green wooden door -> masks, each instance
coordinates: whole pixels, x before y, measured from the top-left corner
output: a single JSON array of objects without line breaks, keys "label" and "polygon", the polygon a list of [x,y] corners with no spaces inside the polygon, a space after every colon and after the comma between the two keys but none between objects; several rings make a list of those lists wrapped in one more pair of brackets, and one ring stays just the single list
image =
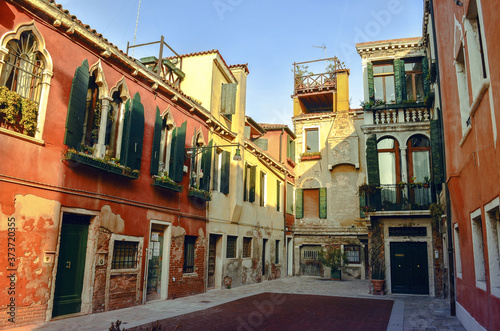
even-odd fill
[{"label": "green wooden door", "polygon": [[423,242],[405,242],[401,243],[395,242],[390,243],[391,259],[391,287],[393,293],[420,294],[429,294],[428,270],[427,247],[427,243]]},{"label": "green wooden door", "polygon": [[62,225],[56,281],[52,317],[80,312],[81,308],[81,296],[83,287],[88,231],[88,224],[77,223],[82,219],[77,215],[65,214]]}]

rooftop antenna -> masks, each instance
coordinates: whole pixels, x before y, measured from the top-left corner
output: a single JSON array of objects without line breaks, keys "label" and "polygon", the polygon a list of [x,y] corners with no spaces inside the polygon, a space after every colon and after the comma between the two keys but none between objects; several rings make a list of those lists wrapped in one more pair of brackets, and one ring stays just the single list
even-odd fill
[{"label": "rooftop antenna", "polygon": [[[325,56],[325,60],[327,57],[327,46],[323,43],[322,42],[321,46],[311,46],[317,48],[321,48],[322,50],[323,52],[324,50]],[[325,71],[327,67],[327,63],[325,63]]]},{"label": "rooftop antenna", "polygon": [[[134,35],[133,46],[135,46],[136,42],[137,29],[138,25],[140,9],[141,4],[141,0],[139,0],[138,10],[137,15],[135,29]],[[135,48],[134,49],[133,47],[131,56],[133,57],[134,56],[134,52]]]}]

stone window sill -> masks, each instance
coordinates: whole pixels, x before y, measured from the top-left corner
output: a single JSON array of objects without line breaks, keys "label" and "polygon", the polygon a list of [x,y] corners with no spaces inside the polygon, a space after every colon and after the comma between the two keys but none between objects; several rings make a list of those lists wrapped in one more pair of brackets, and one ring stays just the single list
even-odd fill
[{"label": "stone window sill", "polygon": [[0,128],[0,133],[29,142],[42,146],[46,145],[44,144],[46,143],[42,140],[31,137],[27,135],[10,130],[4,128]]}]

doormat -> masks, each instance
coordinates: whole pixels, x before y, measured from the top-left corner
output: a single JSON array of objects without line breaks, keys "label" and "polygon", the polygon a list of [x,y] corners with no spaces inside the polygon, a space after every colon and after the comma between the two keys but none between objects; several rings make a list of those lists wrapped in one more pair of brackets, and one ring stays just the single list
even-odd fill
[{"label": "doormat", "polygon": [[161,325],[161,330],[262,330],[346,330],[350,331],[361,330],[386,330],[389,322],[393,304],[393,300],[386,300],[309,295],[273,293],[262,293],[203,310],[162,320],[126,330],[152,330],[153,325],[157,327]]}]

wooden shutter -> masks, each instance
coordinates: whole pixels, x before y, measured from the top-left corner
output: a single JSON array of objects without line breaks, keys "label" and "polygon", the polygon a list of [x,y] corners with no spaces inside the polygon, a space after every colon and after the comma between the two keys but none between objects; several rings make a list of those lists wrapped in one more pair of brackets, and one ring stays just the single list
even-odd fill
[{"label": "wooden shutter", "polygon": [[296,192],[295,207],[295,215],[297,219],[302,218],[303,218],[303,189],[296,189],[295,192]]},{"label": "wooden shutter", "polygon": [[227,84],[222,84],[221,99],[221,114],[229,115],[231,114],[235,114],[236,97],[237,85],[236,83],[231,83]]},{"label": "wooden shutter", "polygon": [[[366,144],[366,156],[367,170],[368,184],[373,185],[380,186],[380,179],[378,158],[377,143],[377,139],[375,134],[371,134],[367,139]],[[381,192],[378,190],[368,198],[372,208],[373,207],[375,208],[380,211],[381,203]]]},{"label": "wooden shutter", "polygon": [[431,145],[432,169],[432,178],[434,184],[443,183],[444,181],[444,173],[443,158],[442,143],[440,131],[440,124],[438,120],[431,120],[430,123]]},{"label": "wooden shutter", "polygon": [[319,218],[325,219],[326,217],[327,219],[327,188],[320,188],[319,191]]},{"label": "wooden shutter", "polygon": [[369,100],[372,100],[372,102],[375,98],[374,94],[375,92],[374,87],[374,83],[373,64],[370,62],[368,62],[367,65],[367,70],[368,86]]},{"label": "wooden shutter", "polygon": [[429,96],[430,92],[430,80],[429,69],[429,65],[427,57],[423,57],[422,62],[423,85],[424,89],[424,95],[425,97]]},{"label": "wooden shutter", "polygon": [[280,211],[281,200],[280,183],[282,183],[278,180],[277,179],[276,186],[276,195],[277,207],[277,211]]},{"label": "wooden shutter", "polygon": [[268,139],[261,138],[254,141],[255,145],[256,145],[263,150],[266,151],[268,150]]},{"label": "wooden shutter", "polygon": [[287,154],[286,154],[288,158],[291,158],[291,141],[292,141],[290,136],[288,134],[287,137]]},{"label": "wooden shutter", "polygon": [[360,213],[360,217],[363,218],[365,217],[365,213],[364,211],[366,204],[365,198],[365,194],[364,192],[360,192],[359,195],[359,199]]},{"label": "wooden shutter", "polygon": [[160,115],[160,111],[158,107],[156,107],[156,113],[154,126],[154,130],[152,147],[151,160],[151,164],[150,173],[153,175],[158,175],[159,162],[159,158],[161,145],[161,133],[163,125],[162,126],[163,121]]},{"label": "wooden shutter", "polygon": [[203,176],[200,181],[200,189],[204,190],[205,191],[210,191],[211,166],[212,162],[212,149],[213,141],[211,140],[208,145],[203,151],[201,165]]},{"label": "wooden shutter", "polygon": [[137,92],[130,103],[130,108],[127,113],[128,117],[126,131],[124,128],[124,135],[123,139],[124,145],[122,149],[126,152],[121,155],[122,164],[136,170],[140,170],[142,153],[142,149],[144,130],[144,110],[139,93]]},{"label": "wooden shutter", "polygon": [[250,181],[249,198],[249,202],[253,202],[255,201],[255,197],[256,179],[256,166],[251,166],[250,169]]},{"label": "wooden shutter", "polygon": [[64,144],[71,148],[73,148],[78,151],[80,150],[83,134],[83,128],[86,110],[86,101],[89,82],[89,70],[88,61],[84,60],[81,66],[76,68],[72,83],[68,106],[66,122],[66,129],[64,139]]},{"label": "wooden shutter", "polygon": [[182,182],[183,178],[184,155],[185,151],[185,141],[186,137],[187,121],[186,121],[179,127],[175,128],[173,132],[173,136],[171,148],[170,178],[177,182]]},{"label": "wooden shutter", "polygon": [[222,155],[221,157],[222,161],[221,168],[221,177],[220,192],[224,194],[228,194],[229,193],[230,173],[230,152],[226,151],[222,151]]},{"label": "wooden shutter", "polygon": [[395,59],[394,62],[394,72],[396,99],[396,103],[403,103],[401,102],[407,98],[405,98],[406,90],[405,86],[406,81],[405,74],[404,61],[400,59]]}]

